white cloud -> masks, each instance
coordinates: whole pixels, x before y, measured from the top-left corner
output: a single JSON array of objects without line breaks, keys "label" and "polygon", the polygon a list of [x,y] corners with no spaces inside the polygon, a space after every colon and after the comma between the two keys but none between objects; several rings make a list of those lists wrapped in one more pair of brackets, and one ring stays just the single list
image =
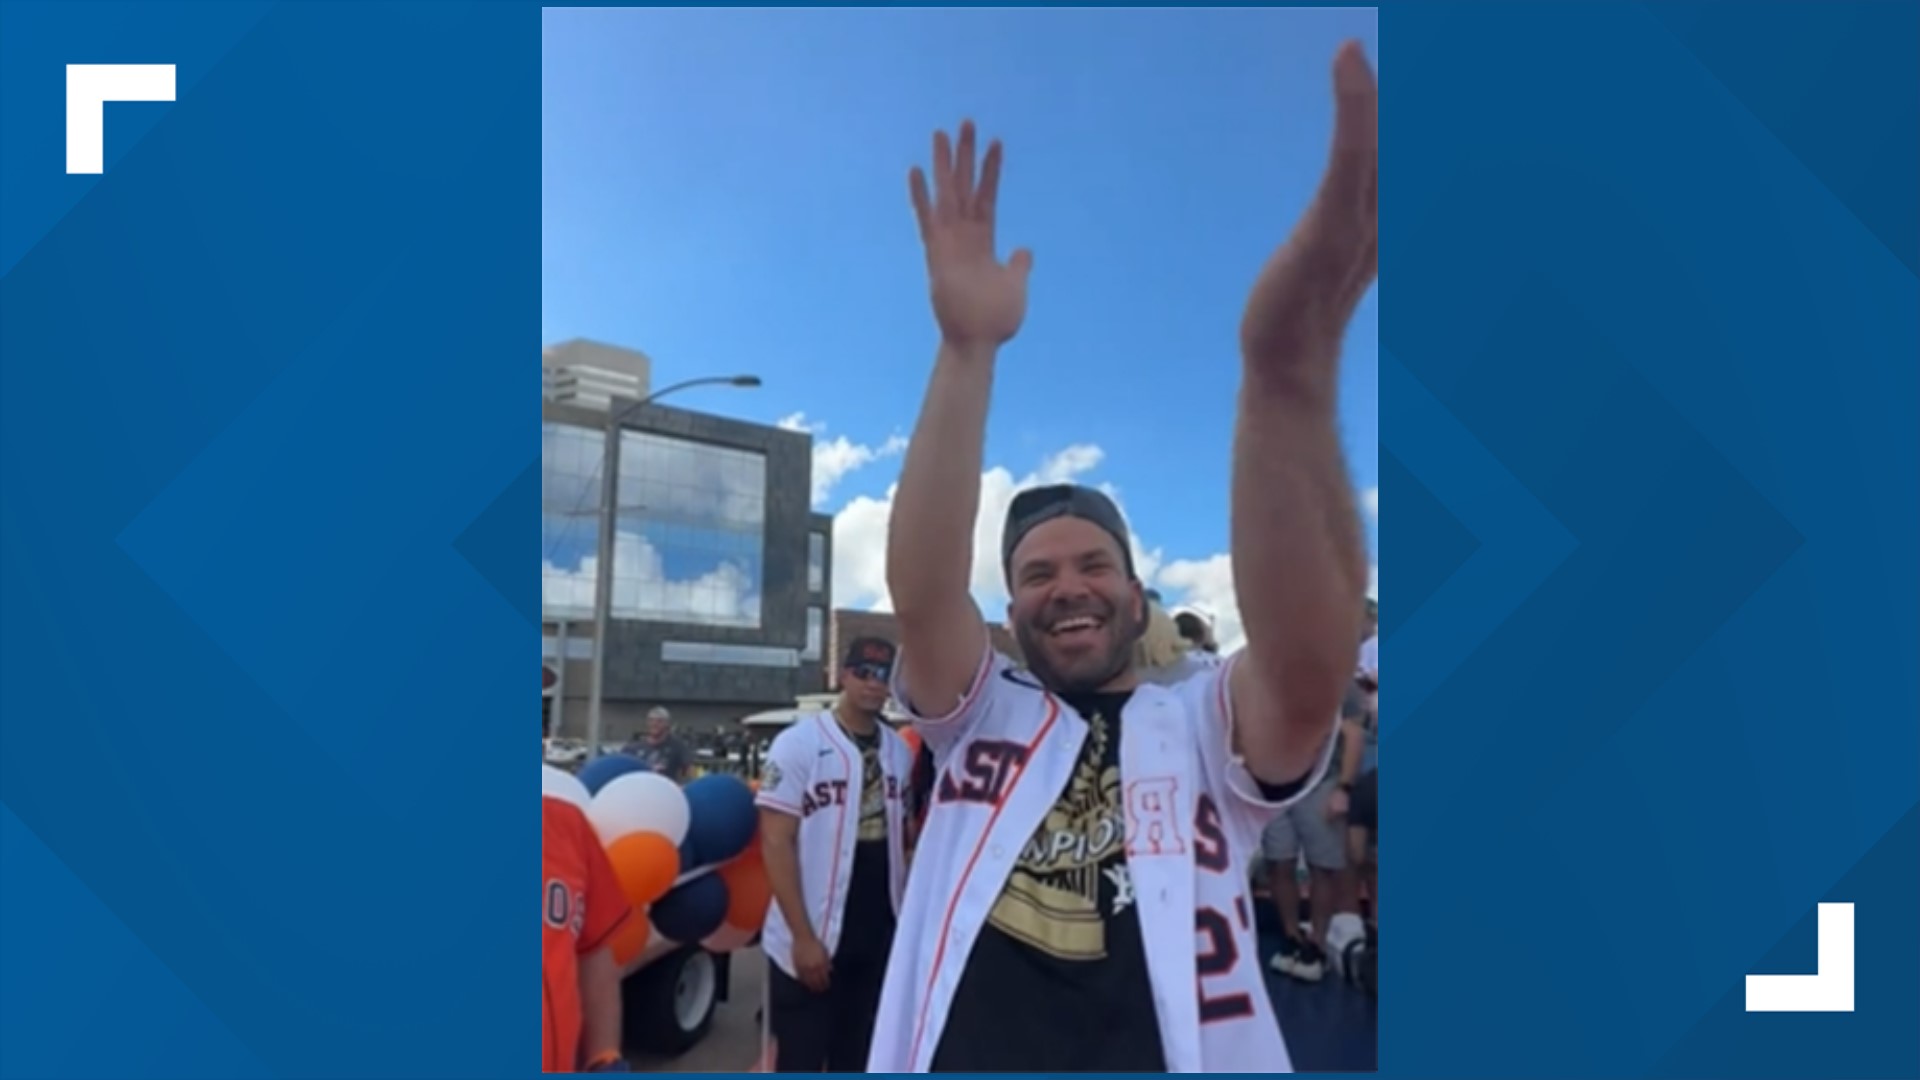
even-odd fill
[{"label": "white cloud", "polygon": [[[1244,630],[1234,590],[1230,555],[1221,553],[1199,560],[1177,560],[1162,568],[1155,582],[1171,608],[1189,607],[1207,618],[1214,624],[1215,638],[1223,652],[1231,652],[1244,644]],[[1378,566],[1370,564],[1367,596],[1378,599]]]},{"label": "white cloud", "polygon": [[[1018,490],[1044,483],[1076,482],[1093,483],[1126,508],[1115,485],[1088,477],[1105,458],[1101,447],[1077,443],[1045,459],[1031,472],[1017,479],[1007,467],[995,466],[982,473],[980,509],[974,525],[974,550],[970,584],[977,603],[989,621],[1003,619],[1007,597],[999,556],[1000,532],[1008,505]],[[1193,608],[1214,622],[1216,638],[1225,651],[1244,644],[1244,632],[1234,593],[1230,554],[1221,552],[1197,558],[1169,559],[1163,547],[1148,547],[1140,540],[1140,522],[1129,521],[1136,529],[1131,541],[1136,569],[1143,582],[1158,589],[1170,608]],[[897,483],[881,497],[856,496],[834,518],[833,604],[837,607],[891,611],[885,577],[885,545]],[[1377,488],[1360,494],[1363,505],[1377,508]],[[1377,597],[1377,566],[1371,569],[1369,594]]]},{"label": "white cloud", "polygon": [[883,458],[898,455],[904,450],[907,440],[897,433],[876,447],[854,442],[844,435],[826,438],[827,427],[824,423],[808,420],[803,413],[794,413],[778,421],[777,426],[787,430],[813,434],[811,485],[811,503],[817,508],[826,503],[834,487],[848,474]]},{"label": "white cloud", "polygon": [[[969,580],[974,594],[989,620],[1001,618],[1007,599],[999,558],[1000,532],[1009,503],[1017,491],[1037,485],[1073,481],[1099,465],[1105,454],[1098,446],[1073,445],[1045,459],[1037,469],[1017,479],[1008,468],[995,466],[982,474],[979,512],[974,525],[974,561]],[[892,610],[885,579],[885,546],[896,483],[880,498],[862,496],[854,498],[835,516],[833,586],[835,607]]]},{"label": "white cloud", "polygon": [[1223,653],[1230,653],[1244,645],[1244,633],[1234,589],[1230,554],[1222,552],[1197,560],[1177,560],[1168,564],[1161,570],[1158,583],[1170,608],[1188,607],[1200,613],[1213,624],[1214,638]]},{"label": "white cloud", "polygon": [[1104,458],[1104,451],[1097,446],[1086,444],[1077,444],[1068,447],[1045,460],[1032,479],[1034,484],[1057,484],[1070,482],[1099,465]]},{"label": "white cloud", "polygon": [[833,533],[832,603],[834,607],[884,611],[892,610],[885,577],[885,544],[896,485],[890,485],[882,499],[859,495],[852,499],[835,515]]},{"label": "white cloud", "polygon": [[[761,600],[757,584],[747,569],[733,562],[722,562],[694,579],[669,580],[660,554],[638,532],[616,532],[613,612],[616,617],[659,616],[663,614],[699,622],[753,626],[759,625]],[[587,553],[572,570],[543,559],[542,571],[543,611],[587,620],[592,616],[598,557]]]}]

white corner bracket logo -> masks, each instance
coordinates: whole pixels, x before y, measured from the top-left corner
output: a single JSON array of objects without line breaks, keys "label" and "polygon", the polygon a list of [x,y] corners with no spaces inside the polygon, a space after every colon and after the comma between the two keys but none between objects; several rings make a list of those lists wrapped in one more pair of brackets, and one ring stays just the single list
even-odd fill
[{"label": "white corner bracket logo", "polygon": [[169,102],[175,101],[175,64],[71,64],[66,66],[66,173],[71,174],[103,174],[104,142],[104,106],[106,102],[123,101]]},{"label": "white corner bracket logo", "polygon": [[1817,908],[1817,971],[1813,975],[1746,975],[1746,1011],[1784,1013],[1854,1012],[1855,950],[1854,904],[1850,903],[1820,903]]}]

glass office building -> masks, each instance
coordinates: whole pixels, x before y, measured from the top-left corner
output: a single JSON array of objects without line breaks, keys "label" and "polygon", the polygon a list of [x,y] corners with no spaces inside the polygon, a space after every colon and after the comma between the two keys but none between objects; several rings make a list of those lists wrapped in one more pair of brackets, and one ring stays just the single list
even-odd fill
[{"label": "glass office building", "polygon": [[[810,512],[811,438],[808,434],[650,403],[627,414],[620,435],[603,739],[622,742],[655,704],[666,706],[687,727],[715,726],[822,689],[826,599],[830,593],[830,519]],[[607,406],[644,398],[648,365],[641,355],[574,342],[543,354],[541,570],[544,660],[562,676],[550,710],[559,711],[558,734],[578,737],[585,732],[595,590],[602,569],[598,547]],[[612,388],[600,397],[553,390],[583,385]],[[582,345],[595,351],[586,357],[605,368],[579,364]]]}]

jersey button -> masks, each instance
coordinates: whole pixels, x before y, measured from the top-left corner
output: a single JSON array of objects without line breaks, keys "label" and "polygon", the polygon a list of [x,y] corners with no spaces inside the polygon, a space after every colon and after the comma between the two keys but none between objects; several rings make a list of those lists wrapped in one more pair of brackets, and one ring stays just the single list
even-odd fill
[{"label": "jersey button", "polygon": [[1004,851],[1003,847],[996,843],[991,849],[992,856],[996,859],[1003,857]]}]

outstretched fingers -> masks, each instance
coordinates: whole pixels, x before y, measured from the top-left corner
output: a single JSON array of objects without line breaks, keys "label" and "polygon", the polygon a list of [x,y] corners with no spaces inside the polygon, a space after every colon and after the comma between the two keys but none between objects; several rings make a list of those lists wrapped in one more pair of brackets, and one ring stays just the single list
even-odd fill
[{"label": "outstretched fingers", "polygon": [[977,131],[972,121],[961,122],[956,143],[944,130],[934,133],[931,178],[916,167],[909,174],[909,190],[923,242],[929,242],[946,227],[960,225],[986,226],[961,230],[971,243],[983,241],[990,248],[1003,158],[1002,146],[997,140],[989,142],[976,174]]},{"label": "outstretched fingers", "polygon": [[970,120],[963,120],[959,128],[957,157],[955,163],[955,179],[958,202],[964,216],[972,217],[973,201],[975,190],[975,163],[976,129]]},{"label": "outstretched fingers", "polygon": [[994,219],[1003,152],[1002,145],[997,139],[989,143],[983,162],[979,183],[973,207],[973,216],[978,220],[991,224]]},{"label": "outstretched fingers", "polygon": [[937,131],[934,136],[933,178],[934,184],[934,207],[938,220],[947,221],[957,216],[960,207],[956,187],[952,149],[947,134],[943,131]]}]

